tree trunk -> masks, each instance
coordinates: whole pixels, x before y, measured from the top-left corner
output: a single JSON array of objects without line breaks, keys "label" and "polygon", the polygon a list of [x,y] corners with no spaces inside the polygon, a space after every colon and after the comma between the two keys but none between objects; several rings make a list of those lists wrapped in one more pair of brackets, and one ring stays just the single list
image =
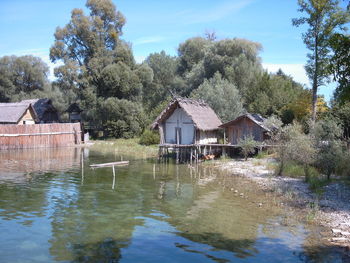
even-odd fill
[{"label": "tree trunk", "polygon": [[318,47],[318,38],[316,35],[315,42],[315,51],[314,56],[315,54],[314,61],[315,65],[313,77],[312,90],[312,126],[314,126],[316,120],[317,108],[317,98],[318,82],[319,66]]}]

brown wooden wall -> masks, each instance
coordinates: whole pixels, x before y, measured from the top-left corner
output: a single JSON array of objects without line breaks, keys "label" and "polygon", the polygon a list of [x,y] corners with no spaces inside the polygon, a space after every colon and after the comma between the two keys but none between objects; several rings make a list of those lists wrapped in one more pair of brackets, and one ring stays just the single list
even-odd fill
[{"label": "brown wooden wall", "polygon": [[46,124],[24,125],[0,125],[0,150],[5,149],[39,148],[42,147],[51,147],[66,146],[73,145],[81,143],[81,132],[82,134],[80,123],[54,123],[52,124]]},{"label": "brown wooden wall", "polygon": [[228,136],[229,143],[233,144],[237,144],[239,139],[245,138],[243,137],[245,136],[252,135],[256,141],[260,141],[261,142],[265,140],[263,139],[266,139],[264,135],[264,129],[262,128],[258,125],[248,118],[242,118],[242,119],[233,125],[232,125],[227,128]]}]

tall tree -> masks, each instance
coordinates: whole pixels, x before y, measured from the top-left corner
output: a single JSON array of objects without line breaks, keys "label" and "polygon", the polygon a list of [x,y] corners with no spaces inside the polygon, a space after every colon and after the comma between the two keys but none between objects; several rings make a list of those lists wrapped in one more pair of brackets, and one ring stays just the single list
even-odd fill
[{"label": "tall tree", "polygon": [[[70,93],[75,94],[75,100],[79,101],[84,109],[85,119],[104,128],[108,123],[117,130],[123,129],[129,132],[108,132],[120,136],[131,136],[140,132],[140,129],[133,129],[134,122],[114,122],[113,109],[123,109],[123,113],[132,115],[131,111],[133,107],[129,107],[132,103],[141,105],[142,93],[143,86],[148,85],[152,80],[153,76],[152,69],[146,65],[136,65],[130,44],[120,38],[125,21],[124,16],[118,11],[111,0],[87,0],[86,5],[90,12],[87,16],[82,9],[73,9],[69,23],[62,28],[57,28],[55,34],[55,41],[50,50],[50,57],[53,62],[60,61],[64,63],[55,69],[57,80],[55,84]],[[115,99],[108,101],[115,106],[110,108],[111,113],[107,114],[108,107],[100,101],[111,97]],[[105,112],[104,118],[98,118],[100,111]],[[118,124],[124,127],[117,128]]]},{"label": "tall tree", "polygon": [[329,61],[330,50],[329,43],[330,38],[335,31],[340,30],[344,30],[346,29],[344,25],[349,21],[349,13],[340,7],[338,0],[298,0],[299,7],[298,11],[306,15],[292,20],[293,25],[297,27],[304,24],[307,24],[308,28],[306,32],[302,34],[303,41],[309,50],[307,63],[305,67],[308,76],[312,84],[312,121],[315,122],[316,118],[316,112],[317,94],[318,88],[326,83],[329,79],[329,75],[327,68]]},{"label": "tall tree", "polygon": [[193,97],[197,99],[202,99],[209,104],[218,115],[223,122],[227,122],[236,118],[244,112],[242,101],[241,97],[238,90],[235,85],[231,83],[227,80],[222,78],[221,74],[218,71],[212,78],[208,80],[204,80],[203,84],[200,85],[198,89],[194,90],[191,95]]}]

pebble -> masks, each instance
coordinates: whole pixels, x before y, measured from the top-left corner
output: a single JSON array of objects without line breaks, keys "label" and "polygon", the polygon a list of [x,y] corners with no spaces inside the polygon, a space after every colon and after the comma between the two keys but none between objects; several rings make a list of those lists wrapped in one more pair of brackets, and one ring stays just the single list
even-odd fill
[{"label": "pebble", "polygon": [[259,203],[258,206],[261,207],[262,207],[262,203]]}]

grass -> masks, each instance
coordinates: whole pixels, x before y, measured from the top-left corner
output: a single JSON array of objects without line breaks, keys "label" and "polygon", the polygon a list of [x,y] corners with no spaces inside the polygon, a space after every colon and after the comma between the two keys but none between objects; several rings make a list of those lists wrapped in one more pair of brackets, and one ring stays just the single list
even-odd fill
[{"label": "grass", "polygon": [[137,158],[145,158],[143,159],[157,157],[158,153],[158,145],[153,145],[147,146],[139,144],[139,138],[133,138],[131,139],[119,139],[99,140],[95,140],[92,149],[103,153],[110,153],[124,155],[128,155],[133,156]]}]

